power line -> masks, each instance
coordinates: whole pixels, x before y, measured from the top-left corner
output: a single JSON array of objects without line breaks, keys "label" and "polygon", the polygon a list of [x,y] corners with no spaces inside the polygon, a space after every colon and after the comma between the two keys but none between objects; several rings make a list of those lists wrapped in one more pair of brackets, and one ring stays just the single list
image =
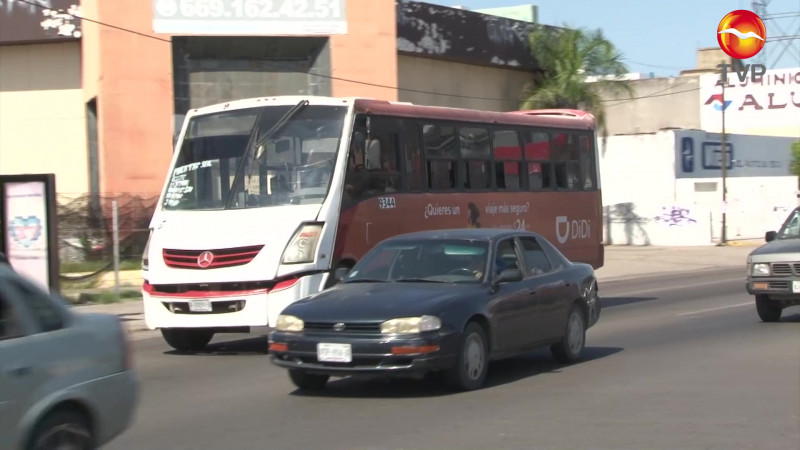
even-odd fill
[{"label": "power line", "polygon": [[[471,96],[456,94],[440,93],[422,90],[413,89],[396,86],[390,86],[338,77],[312,72],[307,72],[308,75],[315,76],[327,79],[345,82],[406,92],[416,93],[477,100],[504,102],[518,102],[522,99],[498,98]],[[163,42],[172,43],[171,39],[162,38],[127,28],[87,18],[81,15],[79,19],[92,23],[130,33],[143,37]],[[22,3],[25,3],[43,10],[53,10],[28,0],[16,0]],[[659,97],[663,95],[651,95],[626,99],[622,102],[625,102],[653,97]],[[266,65],[273,65],[273,67],[293,70],[293,68],[269,61]],[[669,93],[665,95],[673,95],[688,91]],[[603,100],[603,102],[616,101],[621,99],[615,99],[613,100]],[[645,65],[647,64],[630,61],[638,64]],[[58,11],[70,15],[62,10]],[[668,67],[660,66],[663,69]]]}]

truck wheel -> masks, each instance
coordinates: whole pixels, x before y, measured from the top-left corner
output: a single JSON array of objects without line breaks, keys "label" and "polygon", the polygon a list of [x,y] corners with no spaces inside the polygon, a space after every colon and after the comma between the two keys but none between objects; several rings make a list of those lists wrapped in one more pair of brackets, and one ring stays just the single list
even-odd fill
[{"label": "truck wheel", "polygon": [[313,390],[315,391],[324,389],[329,379],[328,375],[311,374],[295,369],[290,369],[289,374],[291,381],[299,388],[305,390]]},{"label": "truck wheel", "polygon": [[162,328],[161,331],[163,337],[168,344],[176,350],[184,352],[197,352],[203,350],[214,336],[214,331],[204,329],[180,328]]},{"label": "truck wheel", "polygon": [[767,295],[756,295],[756,303],[757,313],[763,322],[779,322],[782,312],[782,308],[780,304],[770,300]]}]

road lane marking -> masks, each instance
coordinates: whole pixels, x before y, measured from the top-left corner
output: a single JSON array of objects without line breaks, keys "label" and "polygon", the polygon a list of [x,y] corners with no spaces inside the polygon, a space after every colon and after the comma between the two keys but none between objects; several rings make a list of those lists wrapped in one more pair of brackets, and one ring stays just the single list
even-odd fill
[{"label": "road lane marking", "polygon": [[695,311],[678,314],[676,316],[682,316],[698,314],[707,312],[711,312],[721,310],[740,307],[747,306],[753,306],[755,302],[748,302],[744,303],[713,308]]},{"label": "road lane marking", "polygon": [[657,287],[641,290],[622,293],[603,294],[602,297],[616,298],[621,297],[627,297],[635,295],[643,294],[668,290],[686,289],[707,286],[726,283],[737,281],[741,281],[744,285],[745,279],[741,277],[737,278],[720,280],[709,282],[690,284],[680,286],[668,285],[661,287]]}]

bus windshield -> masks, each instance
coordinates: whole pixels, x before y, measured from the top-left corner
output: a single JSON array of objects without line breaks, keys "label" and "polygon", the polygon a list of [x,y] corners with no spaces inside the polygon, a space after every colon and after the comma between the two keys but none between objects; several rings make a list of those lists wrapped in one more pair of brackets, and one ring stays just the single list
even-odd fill
[{"label": "bus windshield", "polygon": [[[163,206],[164,210],[209,210],[254,208],[295,204],[321,204],[328,193],[343,129],[343,123],[347,110],[347,106],[284,105],[234,110],[194,117],[189,122],[168,184]],[[265,135],[280,121],[286,121],[270,135]]]}]

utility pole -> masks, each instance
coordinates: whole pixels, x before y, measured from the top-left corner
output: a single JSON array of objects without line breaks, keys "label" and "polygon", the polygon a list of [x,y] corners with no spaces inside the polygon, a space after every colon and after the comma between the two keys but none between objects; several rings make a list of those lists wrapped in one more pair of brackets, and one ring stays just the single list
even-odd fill
[{"label": "utility pole", "polygon": [[727,84],[727,80],[723,80],[722,87],[722,123],[721,146],[722,193],[722,221],[721,240],[720,245],[727,245],[727,225],[726,221],[727,203],[727,192],[726,183],[728,159],[726,144],[725,111],[726,111],[725,94],[725,85]]}]

